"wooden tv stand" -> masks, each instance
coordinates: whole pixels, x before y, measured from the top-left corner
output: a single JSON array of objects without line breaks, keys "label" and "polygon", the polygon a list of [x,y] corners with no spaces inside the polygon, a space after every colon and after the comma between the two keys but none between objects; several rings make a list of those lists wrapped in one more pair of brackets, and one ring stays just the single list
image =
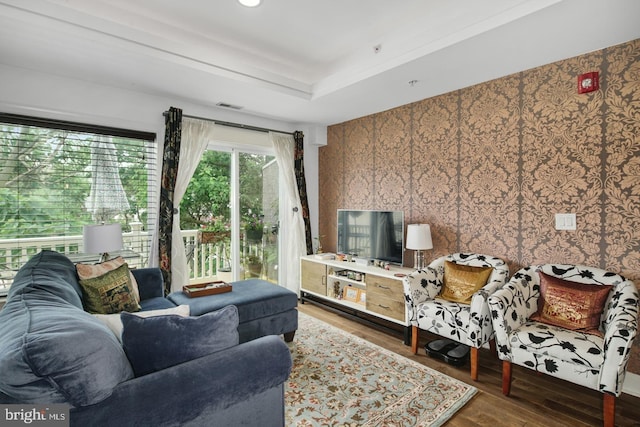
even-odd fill
[{"label": "wooden tv stand", "polygon": [[404,344],[409,345],[411,340],[411,331],[405,306],[402,279],[399,275],[410,274],[413,270],[401,267],[393,267],[389,270],[374,266],[364,265],[354,262],[321,259],[312,254],[301,258],[300,264],[301,278],[301,301],[304,305],[305,301],[317,303],[361,321],[365,322],[373,326],[403,332]]}]

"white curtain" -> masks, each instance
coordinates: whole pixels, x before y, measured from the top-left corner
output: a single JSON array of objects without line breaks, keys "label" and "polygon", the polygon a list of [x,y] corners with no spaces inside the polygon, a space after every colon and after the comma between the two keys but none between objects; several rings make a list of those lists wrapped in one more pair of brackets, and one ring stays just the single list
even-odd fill
[{"label": "white curtain", "polygon": [[[208,144],[212,140],[215,126],[213,122],[187,118],[183,118],[179,163],[174,192],[174,207],[179,207],[188,185]],[[182,286],[189,284],[189,273],[184,242],[182,238],[180,226],[180,214],[179,210],[173,216],[171,273],[171,292],[182,290]]]},{"label": "white curtain", "polygon": [[296,181],[294,162],[294,149],[295,143],[292,135],[287,135],[269,132],[270,139],[275,149],[277,162],[279,166],[280,180],[286,195],[282,205],[284,209],[280,214],[281,222],[279,230],[281,245],[281,249],[279,266],[280,284],[285,287],[299,294],[300,288],[299,263],[300,257],[306,254],[305,232],[301,204]]}]

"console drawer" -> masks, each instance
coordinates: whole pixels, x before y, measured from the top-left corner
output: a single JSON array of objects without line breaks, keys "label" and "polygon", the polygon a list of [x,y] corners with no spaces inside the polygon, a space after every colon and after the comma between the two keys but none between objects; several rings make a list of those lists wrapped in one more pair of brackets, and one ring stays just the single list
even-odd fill
[{"label": "console drawer", "polygon": [[401,321],[405,321],[405,306],[403,297],[397,298],[390,298],[379,293],[373,292],[370,290],[369,285],[367,285],[366,308],[370,311]]},{"label": "console drawer", "polygon": [[372,295],[377,295],[403,302],[404,300],[404,295],[402,281],[390,279],[384,277],[372,275],[371,274],[366,276],[367,295],[368,299]]}]

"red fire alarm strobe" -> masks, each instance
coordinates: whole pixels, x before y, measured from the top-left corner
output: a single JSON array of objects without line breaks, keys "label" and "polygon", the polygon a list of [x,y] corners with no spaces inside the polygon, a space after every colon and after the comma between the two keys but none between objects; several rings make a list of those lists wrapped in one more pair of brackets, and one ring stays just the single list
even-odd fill
[{"label": "red fire alarm strobe", "polygon": [[599,72],[590,72],[578,76],[578,93],[581,94],[590,92],[595,91],[599,89]]}]

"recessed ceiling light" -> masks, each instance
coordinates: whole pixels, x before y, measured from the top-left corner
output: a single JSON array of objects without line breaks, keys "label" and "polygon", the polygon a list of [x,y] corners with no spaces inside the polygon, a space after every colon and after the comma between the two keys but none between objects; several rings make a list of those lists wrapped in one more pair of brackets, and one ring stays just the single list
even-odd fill
[{"label": "recessed ceiling light", "polygon": [[248,7],[255,7],[261,4],[261,0],[238,0],[241,5]]}]

